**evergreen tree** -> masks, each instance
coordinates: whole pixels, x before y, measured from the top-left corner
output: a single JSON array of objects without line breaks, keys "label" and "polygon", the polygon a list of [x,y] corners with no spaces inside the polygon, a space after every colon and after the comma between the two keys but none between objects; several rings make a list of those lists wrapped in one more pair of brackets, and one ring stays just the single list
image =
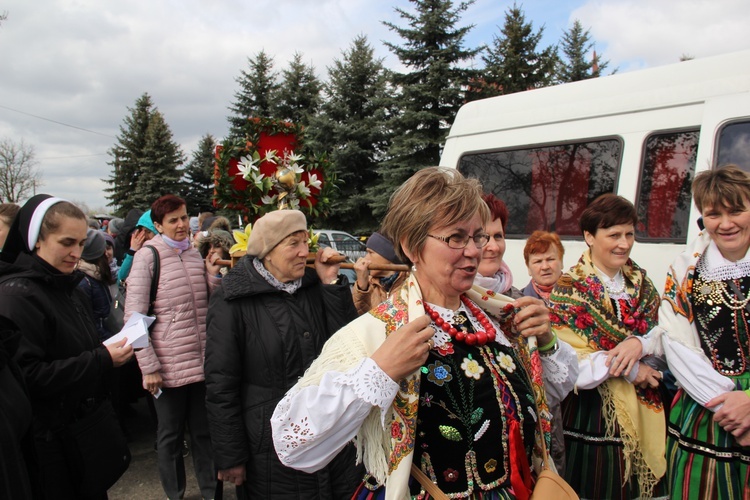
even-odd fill
[{"label": "evergreen tree", "polygon": [[178,144],[173,141],[172,133],[162,115],[158,110],[154,110],[151,114],[146,136],[146,142],[140,162],[141,169],[132,199],[136,207],[148,207],[159,197],[165,194],[178,194],[180,190],[180,184],[181,172],[178,168],[185,162],[185,158]]},{"label": "evergreen tree", "polygon": [[365,35],[360,35],[354,39],[348,51],[343,51],[341,60],[336,59],[328,70],[329,81],[324,87],[325,101],[322,106],[320,115],[313,119],[306,135],[307,143],[313,150],[330,152],[330,158],[336,170],[340,188],[340,195],[332,204],[331,214],[326,221],[327,226],[357,233],[371,232],[377,229],[378,223],[367,203],[364,190],[378,182],[377,165],[382,158],[389,139],[387,127],[388,111],[388,74],[381,59],[374,59],[374,52]]},{"label": "evergreen tree", "polygon": [[382,165],[379,171],[383,182],[369,188],[370,206],[378,217],[385,212],[391,193],[411,175],[421,168],[439,164],[441,146],[458,109],[465,101],[464,91],[473,76],[473,71],[459,65],[471,60],[480,50],[464,48],[464,39],[473,26],[456,27],[461,15],[474,1],[461,2],[456,5],[450,0],[410,0],[417,12],[411,13],[399,8],[395,9],[409,26],[401,27],[389,22],[383,23],[404,40],[403,45],[385,43],[410,72],[394,74],[393,81],[399,91],[394,93],[395,107],[400,113],[393,119],[393,140],[388,151],[388,159]]},{"label": "evergreen tree", "polygon": [[599,77],[601,73],[608,65],[610,61],[603,61],[597,56],[595,50],[592,56],[588,56],[594,44],[590,40],[590,34],[589,30],[584,30],[580,20],[575,20],[570,30],[564,32],[561,44],[562,51],[565,57],[560,62],[558,66],[557,77],[558,81],[564,83]]},{"label": "evergreen tree", "polygon": [[108,206],[114,207],[114,213],[119,216],[124,216],[131,208],[143,208],[136,205],[133,198],[142,170],[142,162],[153,105],[151,97],[145,92],[136,102],[134,108],[128,108],[130,115],[124,119],[124,124],[120,126],[120,133],[117,139],[117,144],[108,151],[113,160],[107,163],[114,169],[112,175],[104,181],[110,185],[105,191],[110,202]]},{"label": "evergreen tree", "polygon": [[306,126],[317,113],[321,102],[321,84],[315,75],[313,66],[302,63],[302,54],[295,53],[288,69],[282,70],[282,82],[279,89],[277,103],[275,110],[274,117]]},{"label": "evergreen tree", "polygon": [[267,117],[272,118],[273,111],[276,107],[276,103],[279,86],[277,79],[277,75],[273,70],[273,58],[268,56],[262,49],[254,59],[248,59],[250,72],[242,71],[240,77],[236,80],[240,86],[240,90],[235,93],[235,101],[229,108],[234,114],[227,118],[230,124],[229,137],[239,137],[242,133],[242,128],[248,117]]},{"label": "evergreen tree", "polygon": [[539,51],[537,47],[543,35],[544,26],[534,33],[532,23],[525,20],[525,16],[521,8],[514,4],[505,15],[505,23],[501,30],[501,36],[494,35],[492,46],[487,48],[486,55],[482,56],[485,66],[482,76],[473,85],[473,98],[482,98],[513,93],[551,85],[554,81],[557,62],[557,46],[551,46]]},{"label": "evergreen tree", "polygon": [[184,171],[183,184],[183,196],[187,203],[189,213],[196,213],[210,210],[212,203],[214,184],[214,156],[217,143],[212,134],[206,134],[201,139]]}]

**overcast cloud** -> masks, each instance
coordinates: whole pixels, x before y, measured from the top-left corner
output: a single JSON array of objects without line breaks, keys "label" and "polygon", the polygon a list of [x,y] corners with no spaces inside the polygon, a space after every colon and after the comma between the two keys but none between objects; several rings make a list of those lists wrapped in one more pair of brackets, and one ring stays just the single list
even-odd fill
[{"label": "overcast cloud", "polygon": [[[103,2],[95,0],[0,0],[0,11],[9,15],[0,27],[0,137],[34,145],[44,183],[40,191],[85,203],[94,210],[106,207],[102,180],[110,176],[107,151],[113,146],[121,124],[138,97],[148,91],[188,158],[204,133],[221,139],[227,132],[226,116],[237,89],[236,79],[247,66],[247,59],[263,49],[275,58],[276,70],[284,69],[295,51],[301,52],[324,80],[327,68],[359,33],[366,35],[379,57],[385,58],[387,66],[396,67],[397,62],[381,41],[400,42],[380,21],[386,20],[403,25],[393,7],[411,10],[410,2],[373,0],[129,0],[125,2]],[[607,0],[593,1],[529,0],[519,3],[535,28],[545,26],[544,46],[556,43],[575,18],[590,28],[597,50],[621,72],[677,62],[683,53],[697,58],[749,48],[750,3],[745,0]],[[510,0],[477,0],[463,16],[463,24],[476,24],[467,41],[471,47],[490,42],[503,23]],[[47,121],[61,122],[90,132]]]}]

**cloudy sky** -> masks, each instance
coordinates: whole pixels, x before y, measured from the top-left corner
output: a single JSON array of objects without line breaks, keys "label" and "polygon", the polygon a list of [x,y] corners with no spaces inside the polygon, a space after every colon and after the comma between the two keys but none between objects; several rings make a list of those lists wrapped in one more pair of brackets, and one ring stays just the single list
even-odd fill
[{"label": "cloudy sky", "polygon": [[[327,68],[359,33],[367,36],[378,55],[392,68],[398,64],[381,41],[400,42],[380,21],[404,25],[393,8],[412,9],[408,0],[132,0],[115,2],[96,0],[0,0],[0,11],[9,17],[0,26],[0,138],[33,145],[43,178],[42,191],[86,204],[93,211],[106,207],[102,179],[110,176],[108,151],[114,144],[124,119],[138,97],[147,91],[166,119],[178,143],[188,158],[204,133],[224,138],[229,106],[237,89],[236,79],[247,66],[247,59],[263,49],[275,58],[276,70],[284,69],[295,50],[303,53],[305,62],[312,63],[321,78],[325,78]],[[698,58],[749,48],[750,4],[747,0],[518,0],[534,29],[545,26],[544,46],[556,43],[576,18],[589,28],[598,52],[621,72],[677,62],[683,53]],[[491,42],[513,0],[477,0],[465,13],[461,25],[475,24],[467,42],[470,47]]]}]

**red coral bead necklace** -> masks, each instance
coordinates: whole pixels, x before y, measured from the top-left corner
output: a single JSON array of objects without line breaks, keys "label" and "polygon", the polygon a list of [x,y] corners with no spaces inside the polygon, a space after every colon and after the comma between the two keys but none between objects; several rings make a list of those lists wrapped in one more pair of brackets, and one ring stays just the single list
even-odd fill
[{"label": "red coral bead necklace", "polygon": [[460,296],[461,301],[482,326],[486,330],[473,333],[468,333],[458,330],[450,323],[441,318],[439,313],[433,309],[424,301],[423,304],[426,312],[434,323],[448,334],[453,339],[460,342],[464,342],[469,345],[475,345],[482,346],[495,339],[496,334],[496,330],[487,316],[464,295]]}]

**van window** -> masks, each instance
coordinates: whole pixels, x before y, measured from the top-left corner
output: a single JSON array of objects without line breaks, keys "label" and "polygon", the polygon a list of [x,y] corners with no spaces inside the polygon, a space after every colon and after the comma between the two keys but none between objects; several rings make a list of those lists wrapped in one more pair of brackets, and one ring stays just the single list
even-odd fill
[{"label": "van window", "polygon": [[579,220],[582,212],[591,201],[603,193],[615,191],[622,155],[622,144],[617,138],[510,150],[465,154],[459,159],[458,170],[466,176],[478,178],[482,182],[485,192],[490,192],[506,203],[510,214],[505,233],[510,237],[526,237],[535,230],[555,231],[561,236],[580,238]]},{"label": "van window", "polygon": [[747,172],[750,172],[750,121],[734,122],[726,125],[720,130],[719,139],[717,165],[735,164]]},{"label": "van window", "polygon": [[694,175],[700,131],[696,130],[652,134],[646,139],[643,159],[641,163],[640,181],[636,204],[639,220],[636,235],[637,241],[658,241],[680,243],[686,243],[691,203],[691,186]]}]

